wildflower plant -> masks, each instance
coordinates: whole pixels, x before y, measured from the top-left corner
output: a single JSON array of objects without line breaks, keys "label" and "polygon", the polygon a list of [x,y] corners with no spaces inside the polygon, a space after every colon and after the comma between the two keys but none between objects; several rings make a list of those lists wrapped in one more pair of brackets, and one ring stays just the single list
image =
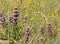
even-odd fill
[{"label": "wildflower plant", "polygon": [[[9,41],[11,43],[1,43],[2,44],[56,44],[54,43],[59,44],[60,44],[60,17],[59,19],[60,15],[60,1],[58,0],[0,0],[0,13],[3,13],[1,14],[0,15],[0,37],[5,40],[7,40],[7,42]],[[28,27],[26,28],[27,27],[25,26],[30,26]],[[25,31],[25,28],[27,29]],[[4,42],[6,41],[1,41]],[[8,17],[10,18],[7,18]],[[42,27],[39,27],[40,26]]]},{"label": "wildflower plant", "polygon": [[6,19],[2,13],[0,13],[0,24],[2,27],[3,32],[2,30],[1,33],[1,39],[3,40],[7,40],[8,38],[8,27],[7,29],[8,23],[7,24]]},{"label": "wildflower plant", "polygon": [[14,7],[13,12],[13,17],[9,17],[9,19],[11,26],[10,28],[12,29],[9,34],[9,36],[10,44],[13,44],[15,42],[13,41],[18,41],[20,38],[20,34],[18,24],[17,19],[18,21],[18,14],[19,16],[17,7]]},{"label": "wildflower plant", "polygon": [[27,26],[25,34],[25,42],[27,42],[29,40],[30,30]]}]

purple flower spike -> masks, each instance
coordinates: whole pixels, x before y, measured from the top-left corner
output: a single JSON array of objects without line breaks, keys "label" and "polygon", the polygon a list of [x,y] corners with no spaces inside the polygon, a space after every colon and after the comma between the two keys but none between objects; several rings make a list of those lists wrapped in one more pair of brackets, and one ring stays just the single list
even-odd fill
[{"label": "purple flower spike", "polygon": [[30,28],[28,27],[26,28],[25,37],[25,42],[27,42],[29,38],[30,32]]},{"label": "purple flower spike", "polygon": [[52,32],[51,27],[52,27],[51,24],[48,24],[47,27],[47,34],[48,36],[52,36]]},{"label": "purple flower spike", "polygon": [[28,37],[30,33],[30,29],[28,28],[26,28],[26,33],[25,33]]},{"label": "purple flower spike", "polygon": [[13,15],[14,17],[18,17],[19,15],[17,7],[14,7],[13,11]]}]

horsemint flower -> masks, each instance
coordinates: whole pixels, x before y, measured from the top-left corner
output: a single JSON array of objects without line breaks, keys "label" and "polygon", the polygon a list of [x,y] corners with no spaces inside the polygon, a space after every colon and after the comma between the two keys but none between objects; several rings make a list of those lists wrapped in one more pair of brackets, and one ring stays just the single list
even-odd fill
[{"label": "horsemint flower", "polygon": [[47,26],[47,30],[48,36],[51,36],[52,35],[51,32],[52,34],[51,29],[52,28],[51,24],[48,24]]},{"label": "horsemint flower", "polygon": [[13,11],[13,15],[14,17],[18,17],[19,16],[18,9],[17,7],[14,7]]},{"label": "horsemint flower", "polygon": [[51,29],[52,27],[52,25],[50,23],[47,25],[47,29]]},{"label": "horsemint flower", "polygon": [[[18,15],[17,7],[14,7],[13,11],[14,15],[12,17],[9,17],[9,20],[10,22],[15,25],[12,25],[13,27],[12,29],[13,31],[11,32],[12,34],[10,35],[10,38],[13,38],[12,40],[9,39],[10,41],[12,41],[11,43],[18,44],[16,41],[14,42],[14,40],[17,40],[18,42],[19,38],[20,38],[20,34],[19,34],[20,32],[19,32],[19,28],[17,24],[18,22],[17,21],[18,19],[17,19],[19,15]],[[13,37],[11,37],[12,35],[15,35]],[[13,32],[15,32],[13,33]],[[17,30],[16,29],[17,29]],[[18,32],[18,33],[17,33]]]},{"label": "horsemint flower", "polygon": [[52,26],[53,25],[49,24],[47,26],[47,35],[50,39],[52,36],[52,29],[51,31]]},{"label": "horsemint flower", "polygon": [[17,22],[17,18],[15,17],[9,17],[9,21],[14,24],[18,23]]},{"label": "horsemint flower", "polygon": [[13,12],[13,17],[9,17],[9,21],[14,24],[17,24],[17,19],[18,21],[17,17],[19,16],[18,9],[17,7],[14,7]]},{"label": "horsemint flower", "polygon": [[26,28],[25,37],[25,42],[27,42],[29,38],[30,32],[30,28],[28,27]]},{"label": "horsemint flower", "polygon": [[5,19],[1,13],[0,15],[0,24],[4,24],[5,23]]}]

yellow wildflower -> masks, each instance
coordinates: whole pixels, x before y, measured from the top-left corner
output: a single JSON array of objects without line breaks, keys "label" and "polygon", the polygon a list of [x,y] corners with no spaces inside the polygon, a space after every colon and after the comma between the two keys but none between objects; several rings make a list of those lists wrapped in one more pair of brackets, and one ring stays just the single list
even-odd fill
[{"label": "yellow wildflower", "polygon": [[52,17],[56,16],[54,15],[56,14],[52,13]]},{"label": "yellow wildflower", "polygon": [[27,7],[29,7],[30,3],[30,0],[28,0],[26,6]]},{"label": "yellow wildflower", "polygon": [[52,13],[52,17],[56,16],[57,18],[58,16],[58,14],[56,14]]},{"label": "yellow wildflower", "polygon": [[40,15],[43,17],[45,17],[45,15],[43,14]]},{"label": "yellow wildflower", "polygon": [[17,5],[15,1],[13,4],[13,6],[16,6]]},{"label": "yellow wildflower", "polygon": [[28,0],[27,3],[30,3],[30,0]]},{"label": "yellow wildflower", "polygon": [[17,6],[17,2],[15,1],[10,3],[14,6]]},{"label": "yellow wildflower", "polygon": [[30,20],[34,20],[34,16],[31,16]]},{"label": "yellow wildflower", "polygon": [[26,13],[25,15],[27,18],[28,14],[28,13]]}]

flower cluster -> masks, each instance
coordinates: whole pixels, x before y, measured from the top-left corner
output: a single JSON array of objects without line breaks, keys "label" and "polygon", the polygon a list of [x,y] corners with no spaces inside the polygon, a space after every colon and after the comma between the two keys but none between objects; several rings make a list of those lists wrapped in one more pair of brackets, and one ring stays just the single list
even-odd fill
[{"label": "flower cluster", "polygon": [[[52,25],[49,23],[47,26],[47,35],[50,39],[52,36],[52,29],[51,31]],[[41,26],[40,31],[41,35],[44,33],[44,28],[42,27]],[[42,42],[45,40],[43,39],[45,38],[41,37],[40,40]]]},{"label": "flower cluster", "polygon": [[48,24],[47,27],[47,32],[48,36],[52,36],[51,26],[52,28],[51,24]]},{"label": "flower cluster", "polygon": [[14,7],[13,11],[13,15],[14,17],[18,17],[19,15],[17,7]]},{"label": "flower cluster", "polygon": [[17,7],[14,7],[13,12],[13,17],[9,17],[9,21],[13,23],[13,24],[17,24],[17,17],[19,16]]},{"label": "flower cluster", "polygon": [[[42,27],[40,27],[40,33],[42,36],[44,32],[44,28]],[[40,38],[40,42],[44,42],[45,40],[45,38],[41,36]]]},{"label": "flower cluster", "polygon": [[4,24],[5,23],[5,19],[1,13],[0,14],[0,24]]},{"label": "flower cluster", "polygon": [[17,18],[15,17],[9,17],[9,21],[13,23],[13,24],[17,24]]},{"label": "flower cluster", "polygon": [[29,38],[30,32],[30,28],[26,28],[25,38],[25,42],[27,42]]}]

